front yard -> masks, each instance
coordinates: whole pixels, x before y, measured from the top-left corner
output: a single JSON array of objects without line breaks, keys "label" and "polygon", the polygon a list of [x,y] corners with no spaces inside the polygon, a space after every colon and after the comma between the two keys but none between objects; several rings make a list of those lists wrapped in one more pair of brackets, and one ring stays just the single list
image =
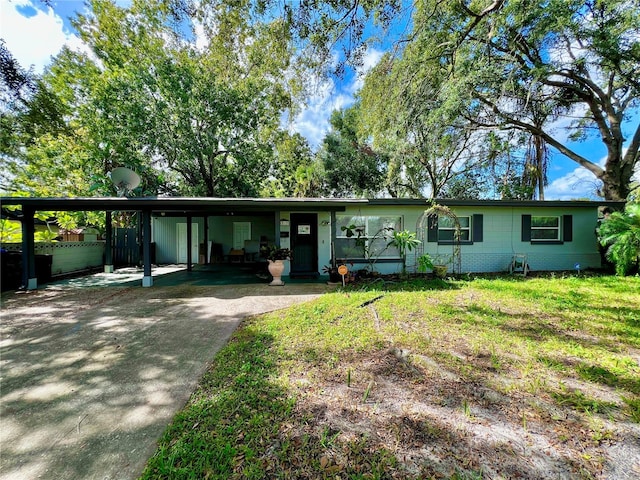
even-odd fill
[{"label": "front yard", "polygon": [[417,280],[330,293],[313,302],[246,320],[225,349],[218,354],[190,400],[168,428],[154,456],[149,461],[143,478],[340,478],[345,479],[390,478],[637,478],[640,474],[640,278],[592,277],[509,278],[438,281]]}]

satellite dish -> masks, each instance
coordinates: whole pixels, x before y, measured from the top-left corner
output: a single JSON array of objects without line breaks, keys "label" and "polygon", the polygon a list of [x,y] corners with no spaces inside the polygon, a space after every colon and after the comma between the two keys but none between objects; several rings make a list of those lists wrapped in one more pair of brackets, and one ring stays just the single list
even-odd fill
[{"label": "satellite dish", "polygon": [[139,185],[141,180],[138,174],[131,170],[125,167],[118,167],[111,171],[111,179],[115,186],[119,197],[125,196],[130,193]]}]

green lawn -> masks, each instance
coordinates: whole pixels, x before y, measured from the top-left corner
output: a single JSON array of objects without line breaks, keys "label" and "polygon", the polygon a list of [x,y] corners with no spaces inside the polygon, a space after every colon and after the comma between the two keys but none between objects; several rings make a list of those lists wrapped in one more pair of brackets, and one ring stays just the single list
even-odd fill
[{"label": "green lawn", "polygon": [[631,478],[640,472],[640,278],[596,277],[507,278],[436,281],[423,280],[359,287],[328,294],[313,302],[247,320],[218,355],[189,402],[169,426],[142,478],[310,478],[362,479],[383,478]]}]

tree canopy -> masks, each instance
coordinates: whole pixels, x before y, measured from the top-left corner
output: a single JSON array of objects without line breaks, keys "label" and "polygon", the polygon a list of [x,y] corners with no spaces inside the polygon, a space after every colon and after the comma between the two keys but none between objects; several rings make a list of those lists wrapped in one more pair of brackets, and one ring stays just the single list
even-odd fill
[{"label": "tree canopy", "polygon": [[[108,0],[90,0],[88,13],[78,15],[73,24],[87,47],[82,53],[63,49],[41,77],[23,69],[0,43],[2,90],[0,153],[3,165],[2,190],[16,194],[43,195],[86,195],[115,193],[107,174],[117,165],[137,170],[144,180],[137,194],[224,196],[357,195],[424,196],[462,195],[543,198],[551,148],[592,172],[602,183],[601,196],[614,201],[629,196],[632,176],[640,161],[640,11],[633,0],[427,0],[414,4],[385,0],[286,3],[279,0],[244,1],[135,0],[125,9]],[[361,63],[367,44],[380,39],[390,50],[367,76],[354,106],[333,114],[330,130],[315,155],[302,137],[287,132],[282,121],[300,108],[309,72]],[[573,140],[599,140],[608,152],[604,163],[571,147]]]},{"label": "tree canopy", "polygon": [[[603,182],[601,194],[607,199],[618,200],[627,198],[631,177],[638,162],[640,142],[640,124],[637,119],[640,96],[640,13],[636,2],[628,0],[603,1],[599,0],[458,0],[454,1],[427,0],[416,3],[412,11],[411,30],[397,44],[397,55],[391,59],[402,67],[395,71],[395,90],[401,89],[399,98],[421,97],[426,105],[435,102],[428,116],[443,119],[443,113],[457,112],[443,127],[459,128],[457,123],[462,122],[476,129],[496,132],[515,130],[524,133],[534,144],[532,160],[528,162],[537,172],[528,171],[535,187],[544,182],[545,147],[549,146],[590,171]],[[330,13],[319,7],[314,10],[320,13],[312,27],[303,28],[303,32],[319,30],[326,33],[311,38],[317,42],[334,42],[341,37],[350,50],[345,59],[357,59],[359,50],[366,42],[366,25],[373,17],[387,26],[407,14],[400,2],[379,0],[361,3],[345,0],[331,3]],[[607,157],[603,168],[599,158],[590,158],[571,148],[569,140],[598,138],[607,149]],[[408,111],[405,124],[415,117]]]},{"label": "tree canopy", "polygon": [[[294,47],[279,18],[266,23],[253,23],[239,10],[203,3],[202,8],[190,12],[191,32],[176,14],[175,3],[160,1],[134,1],[130,8],[121,8],[107,0],[92,0],[90,13],[77,16],[73,24],[88,48],[87,52],[62,51],[38,81],[64,112],[64,130],[44,132],[31,131],[3,142],[3,156],[12,167],[11,190],[44,196],[57,188],[57,194],[72,195],[115,192],[107,175],[114,167],[125,166],[136,170],[144,179],[139,194],[177,194],[207,196],[258,196],[272,166],[276,145],[284,133],[280,126],[282,112],[296,103],[292,99],[300,90],[298,76],[293,74]],[[9,108],[14,123],[30,113],[30,109]],[[60,182],[47,181],[43,175],[60,178]],[[20,80],[20,69],[15,69],[14,84]],[[61,175],[60,168],[67,168],[69,175]],[[42,173],[34,178],[34,169]]]}]

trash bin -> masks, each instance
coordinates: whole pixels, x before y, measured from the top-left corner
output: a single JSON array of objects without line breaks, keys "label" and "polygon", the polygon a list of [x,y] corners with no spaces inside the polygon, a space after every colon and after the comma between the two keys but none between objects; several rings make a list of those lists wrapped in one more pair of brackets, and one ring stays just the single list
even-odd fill
[{"label": "trash bin", "polygon": [[1,252],[1,291],[16,290],[21,286],[22,280],[22,254],[18,252],[11,252],[3,249]]},{"label": "trash bin", "polygon": [[38,284],[46,283],[50,281],[52,277],[52,265],[53,255],[49,254],[39,254],[35,256],[35,271],[38,282]]}]

